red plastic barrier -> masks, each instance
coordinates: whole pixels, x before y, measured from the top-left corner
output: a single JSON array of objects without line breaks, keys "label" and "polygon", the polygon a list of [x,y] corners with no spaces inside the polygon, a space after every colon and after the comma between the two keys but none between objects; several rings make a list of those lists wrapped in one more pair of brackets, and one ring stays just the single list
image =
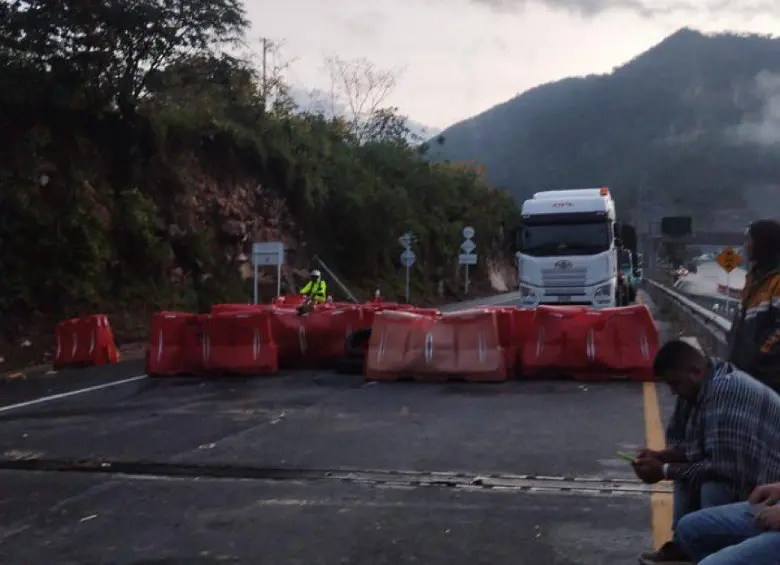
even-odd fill
[{"label": "red plastic barrier", "polygon": [[471,381],[482,381],[499,382],[507,379],[507,366],[504,352],[501,346],[497,311],[482,308],[443,314],[440,318],[433,319],[428,327],[420,323],[410,338],[409,350],[411,371],[415,380],[437,381],[446,380],[453,377]]},{"label": "red plastic barrier", "polygon": [[214,372],[240,374],[272,374],[278,372],[278,351],[273,339],[271,325],[271,316],[270,312],[254,311],[227,312],[210,316],[205,320],[205,364],[207,371]]},{"label": "red plastic barrier", "polygon": [[55,338],[56,348],[53,361],[53,368],[57,370],[70,367],[96,366],[119,362],[119,354],[108,318],[104,315],[99,314],[59,322],[55,328]]},{"label": "red plastic barrier", "polygon": [[591,328],[586,342],[592,367],[590,377],[595,378],[607,379],[617,375],[625,376],[633,380],[646,381],[654,380],[652,368],[654,358],[659,348],[659,333],[647,305],[635,305],[626,307],[600,310],[600,320]]},{"label": "red plastic barrier", "polygon": [[365,368],[365,375],[367,380],[378,381],[394,381],[409,376],[409,372],[414,366],[414,360],[409,351],[410,340],[416,335],[420,334],[424,335],[434,322],[433,318],[412,313],[393,310],[382,310],[375,313],[372,328]]},{"label": "red plastic barrier", "polygon": [[305,296],[298,294],[294,295],[290,295],[277,297],[272,300],[272,305],[279,306],[288,307],[292,307],[299,306],[304,303],[306,299]]},{"label": "red plastic barrier", "polygon": [[588,364],[585,348],[580,345],[585,343],[585,338],[590,320],[586,319],[587,307],[538,306],[526,332],[526,338],[523,345],[522,364],[523,377],[540,377],[558,374],[568,374],[588,368]]},{"label": "red plastic barrier", "polygon": [[658,347],[659,335],[649,310],[644,304],[626,307],[597,310],[541,306],[537,310],[530,329],[531,336],[523,347],[523,373],[524,377],[543,376],[553,374],[566,375],[585,380],[602,380],[625,377],[637,380],[652,380],[652,362]]},{"label": "red plastic barrier", "polygon": [[231,312],[251,312],[266,311],[272,307],[268,305],[240,304],[216,304],[211,306],[210,313],[213,314],[219,314]]},{"label": "red plastic barrier", "polygon": [[178,312],[163,311],[157,313],[153,316],[148,341],[145,371],[149,376],[176,375],[194,375],[203,373],[205,369],[205,323],[209,316]]},{"label": "red plastic barrier", "polygon": [[371,380],[397,380],[407,377],[425,381],[440,381],[455,377],[471,381],[502,381],[507,379],[507,369],[503,350],[500,345],[497,313],[483,308],[469,311],[444,314],[437,318],[412,312],[382,311],[375,315],[366,363],[366,379]]},{"label": "red plastic barrier", "polygon": [[277,308],[273,310],[272,323],[273,335],[279,349],[279,361],[281,366],[329,366],[345,356],[347,336],[355,331],[372,327],[361,306],[349,305],[339,308],[328,306],[318,307],[306,316],[298,316],[297,310],[289,308]]},{"label": "red plastic barrier", "polygon": [[503,351],[508,378],[515,377],[518,369],[518,345],[520,342],[518,335],[518,324],[516,320],[518,313],[518,309],[513,307],[495,307],[487,310],[495,312],[498,329],[499,343]]},{"label": "red plastic barrier", "polygon": [[438,317],[442,314],[440,310],[433,308],[424,308],[412,307],[407,310],[424,316],[433,317]]}]

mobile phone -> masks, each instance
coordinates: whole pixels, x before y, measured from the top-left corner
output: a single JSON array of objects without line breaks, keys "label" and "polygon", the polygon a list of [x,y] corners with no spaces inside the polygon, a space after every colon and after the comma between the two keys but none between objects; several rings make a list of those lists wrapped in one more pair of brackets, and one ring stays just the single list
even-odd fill
[{"label": "mobile phone", "polygon": [[619,458],[624,460],[630,463],[632,463],[636,462],[636,458],[633,456],[625,452],[619,451],[615,453]]}]

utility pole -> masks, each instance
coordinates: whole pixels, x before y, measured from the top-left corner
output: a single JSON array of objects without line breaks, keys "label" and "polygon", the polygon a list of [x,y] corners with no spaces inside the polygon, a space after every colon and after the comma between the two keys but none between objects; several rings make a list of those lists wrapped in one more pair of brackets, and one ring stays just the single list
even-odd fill
[{"label": "utility pole", "polygon": [[264,37],[261,39],[263,48],[262,53],[262,94],[263,112],[265,113],[267,109],[267,65],[268,43],[268,39]]}]

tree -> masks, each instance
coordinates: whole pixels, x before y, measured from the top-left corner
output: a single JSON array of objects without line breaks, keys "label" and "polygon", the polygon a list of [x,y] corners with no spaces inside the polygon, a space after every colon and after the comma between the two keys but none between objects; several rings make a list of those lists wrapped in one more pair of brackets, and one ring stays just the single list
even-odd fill
[{"label": "tree", "polygon": [[359,58],[349,60],[336,56],[326,58],[326,66],[330,79],[329,101],[331,113],[335,115],[344,114],[352,132],[360,143],[366,141],[377,132],[387,132],[387,128],[390,124],[387,119],[391,115],[397,115],[392,109],[383,109],[383,105],[396,86],[400,69],[380,69],[367,59]]},{"label": "tree", "polygon": [[65,77],[72,86],[84,91],[79,101],[87,107],[116,106],[126,115],[133,111],[138,101],[146,92],[150,77],[181,57],[212,54],[220,47],[241,42],[248,23],[241,0],[106,0],[99,2],[85,2],[78,0],[12,0],[4,15],[0,36],[11,55],[40,71],[50,70],[55,77]]}]

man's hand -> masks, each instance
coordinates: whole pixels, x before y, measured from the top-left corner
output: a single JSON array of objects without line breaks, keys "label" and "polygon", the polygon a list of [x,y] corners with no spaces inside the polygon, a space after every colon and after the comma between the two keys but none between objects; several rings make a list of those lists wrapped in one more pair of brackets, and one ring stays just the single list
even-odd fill
[{"label": "man's hand", "polygon": [[756,518],[757,522],[767,531],[780,531],[780,506],[770,506],[762,511]]},{"label": "man's hand", "polygon": [[647,484],[655,484],[663,480],[664,480],[663,471],[663,464],[655,458],[642,458],[633,463],[632,465],[638,478]]},{"label": "man's hand", "polygon": [[636,456],[636,460],[654,459],[660,461],[661,452],[645,448],[638,452]]},{"label": "man's hand", "polygon": [[754,489],[749,498],[749,502],[752,504],[765,504],[769,506],[773,505],[779,501],[780,501],[780,483],[774,483],[770,484],[762,485]]}]

